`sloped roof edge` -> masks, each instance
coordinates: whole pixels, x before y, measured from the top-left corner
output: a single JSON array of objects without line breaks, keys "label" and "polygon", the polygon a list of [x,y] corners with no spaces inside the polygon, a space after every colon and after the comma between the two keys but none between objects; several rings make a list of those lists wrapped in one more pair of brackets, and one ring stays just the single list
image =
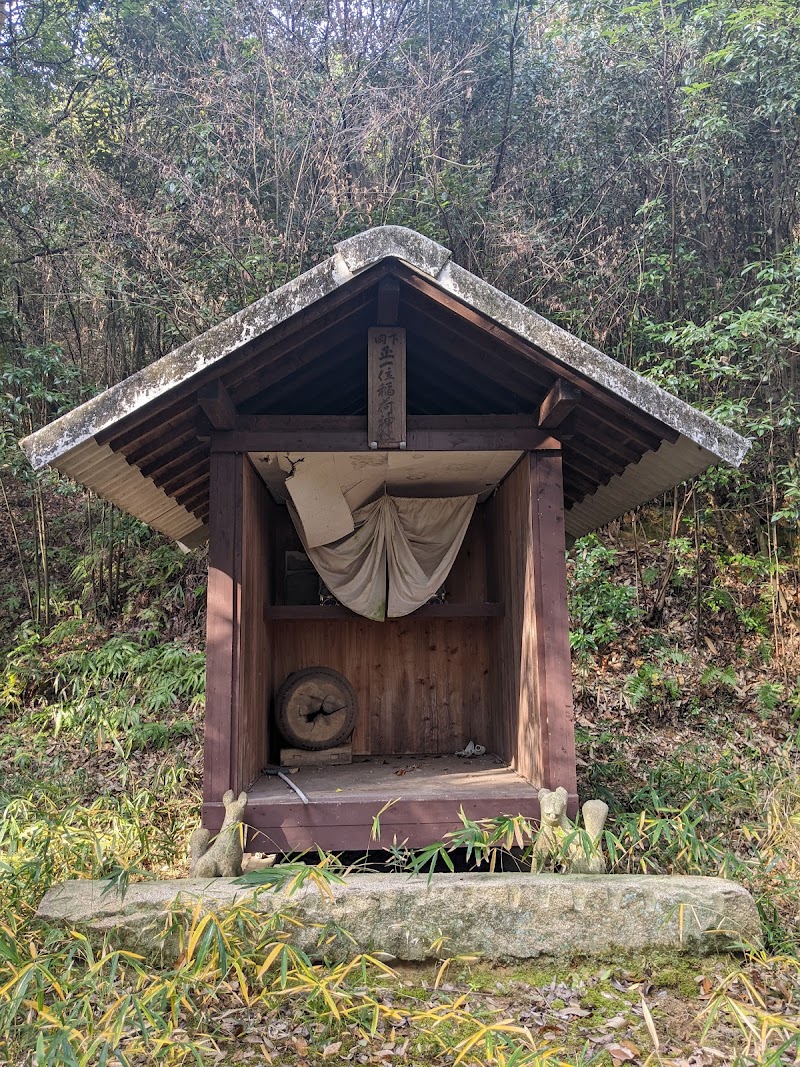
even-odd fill
[{"label": "sloped roof edge", "polygon": [[610,480],[567,510],[565,514],[565,529],[569,537],[575,539],[601,527],[640,504],[653,499],[677,485],[701,473],[718,461],[717,457],[708,450],[682,435],[674,443],[664,441],[657,450],[645,453],[639,462],[630,465],[619,475],[614,475]]},{"label": "sloped roof edge", "polygon": [[193,376],[209,368],[249,342],[302,311],[353,277],[342,257],[337,253],[327,260],[253,303],[119,383],[111,387],[22,440],[20,444],[35,469],[44,467]]},{"label": "sloped roof edge", "polygon": [[714,458],[738,466],[749,448],[749,442],[732,430],[560,327],[455,264],[448,264],[437,279],[438,284],[458,298],[544,351],[568,368],[589,379],[675,430],[712,454]]},{"label": "sloped roof edge", "polygon": [[333,256],[130,377],[108,389],[20,442],[33,466],[38,469],[58,459],[109,426],[221,360],[245,344],[283,322],[342,285],[358,273],[387,259],[396,258],[434,279],[439,287],[543,350],[570,369],[604,387],[669,426],[717,458],[738,467],[749,446],[745,439],[531,310],[451,261],[451,251],[433,240],[403,226],[376,227],[337,243]]}]

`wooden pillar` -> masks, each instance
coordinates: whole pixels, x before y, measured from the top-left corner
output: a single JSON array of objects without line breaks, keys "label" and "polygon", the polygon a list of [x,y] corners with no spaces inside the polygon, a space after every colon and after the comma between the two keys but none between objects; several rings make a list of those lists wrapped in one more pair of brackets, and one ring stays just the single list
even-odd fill
[{"label": "wooden pillar", "polygon": [[530,636],[534,646],[529,660],[535,682],[530,688],[533,701],[533,717],[537,727],[540,765],[543,773],[542,785],[552,788],[563,786],[571,796],[576,793],[576,770],[566,573],[562,458],[560,452],[536,451],[529,453],[531,549],[529,560],[532,580],[529,588]]},{"label": "wooden pillar", "polygon": [[238,779],[238,723],[237,719],[239,674],[241,605],[242,489],[243,456],[236,453],[212,453],[210,473],[209,554],[207,599],[207,638],[206,647],[207,667],[203,790],[204,804],[219,804],[226,789],[239,790],[243,785]]},{"label": "wooden pillar", "polygon": [[265,609],[270,602],[271,595],[274,531],[274,514],[277,509],[271,500],[265,485],[248,457],[243,455],[242,479],[240,636],[238,700],[236,719],[238,726],[238,751],[233,752],[240,789],[246,789],[258,778],[269,761],[268,740],[268,719],[272,686],[272,666],[271,625],[265,617]]},{"label": "wooden pillar", "polygon": [[492,748],[533,785],[554,788],[562,785],[572,797],[571,808],[575,809],[576,776],[566,584],[563,487],[560,451],[543,450],[526,453],[488,504],[489,551],[487,560],[491,597],[504,603],[504,615],[496,630],[492,683],[495,699],[491,717],[489,741]]},{"label": "wooden pillar", "polygon": [[246,454],[218,452],[211,455],[209,565],[207,607],[207,672],[203,794],[205,806],[216,805],[203,815],[207,826],[215,827],[221,816],[220,800],[227,788],[238,792],[248,787],[258,776],[268,760],[267,723],[271,685],[271,653],[269,628],[265,618],[265,607],[270,598],[272,519],[273,506],[263,483]]}]

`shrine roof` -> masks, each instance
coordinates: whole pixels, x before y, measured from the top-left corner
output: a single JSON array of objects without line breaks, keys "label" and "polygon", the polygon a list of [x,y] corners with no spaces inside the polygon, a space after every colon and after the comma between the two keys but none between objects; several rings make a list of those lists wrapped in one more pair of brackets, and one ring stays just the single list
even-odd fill
[{"label": "shrine roof", "polygon": [[333,256],[21,441],[34,468],[50,465],[190,548],[207,537],[210,440],[214,430],[198,397],[216,382],[243,425],[272,416],[336,416],[356,420],[366,413],[366,332],[374,324],[387,278],[397,289],[397,324],[408,331],[408,406],[412,416],[535,416],[559,380],[580,391],[581,402],[553,432],[563,450],[567,533],[579,537],[720,461],[738,467],[749,446],[741,436],[454,263],[447,247],[402,226],[373,228],[336,244]]}]

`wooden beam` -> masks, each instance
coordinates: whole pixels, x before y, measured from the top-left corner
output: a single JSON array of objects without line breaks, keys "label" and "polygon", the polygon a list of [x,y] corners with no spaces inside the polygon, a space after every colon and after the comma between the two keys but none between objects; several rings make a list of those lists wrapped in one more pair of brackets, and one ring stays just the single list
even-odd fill
[{"label": "wooden beam", "polygon": [[207,459],[208,453],[208,446],[193,439],[189,444],[185,444],[179,449],[160,458],[143,461],[137,464],[142,474],[146,477],[160,477],[163,481],[188,470],[200,460]]},{"label": "wooden beam", "polygon": [[162,477],[161,474],[153,476],[153,480],[169,497],[179,491],[186,491],[199,484],[207,478],[209,473],[209,462],[207,457],[203,457],[190,469],[177,475]]},{"label": "wooden beam", "polygon": [[[123,452],[127,456],[128,447],[141,451],[161,443],[166,436],[180,434],[192,421],[190,417],[187,421],[187,410],[193,410],[193,404],[184,398],[176,401],[148,416],[126,430],[111,437],[111,428],[96,435],[96,440],[101,444],[106,443],[115,451]],[[126,422],[132,417],[128,416]]]},{"label": "wooden beam", "polygon": [[440,432],[445,431],[502,431],[521,430],[534,431],[538,429],[535,416],[526,414],[466,414],[455,414],[451,415],[408,416],[408,431],[420,431],[431,430]]},{"label": "wooden beam", "polygon": [[208,506],[209,488],[207,480],[204,484],[195,487],[187,493],[183,499],[176,498],[176,502],[180,504],[188,511],[195,513],[199,511],[206,513],[208,512]]},{"label": "wooden beam", "polygon": [[558,427],[579,402],[582,394],[579,388],[559,377],[554,384],[540,405],[538,417],[538,424],[541,429],[552,429]]},{"label": "wooden beam", "polygon": [[221,381],[217,380],[199,388],[197,395],[197,401],[215,430],[231,430],[236,427],[238,414],[230,394]]},{"label": "wooden beam", "polygon": [[494,430],[426,430],[421,429],[408,432],[407,450],[412,451],[532,451],[540,449],[559,450],[561,446],[559,442],[545,431],[518,429],[504,430],[500,429]]},{"label": "wooden beam", "polygon": [[[533,388],[518,377],[515,384],[511,377],[503,374],[503,367],[492,363],[491,378],[487,372],[487,356],[473,356],[464,345],[460,348],[457,356],[447,353],[440,359],[435,356],[429,343],[419,339],[411,348],[412,352],[427,351],[431,357],[424,360],[416,359],[411,366],[409,378],[409,403],[413,411],[433,413],[440,411],[486,413],[534,412],[545,387]],[[444,394],[444,405],[439,395]],[[531,424],[537,425],[535,418]]]},{"label": "wooden beam", "polygon": [[340,415],[244,415],[239,418],[236,429],[240,433],[258,433],[277,434],[284,433],[290,436],[311,433],[334,433],[367,435],[367,417],[363,415],[350,416]]},{"label": "wooden beam", "polygon": [[619,460],[617,456],[606,453],[598,446],[593,452],[576,448],[573,440],[567,440],[563,445],[565,460],[570,469],[574,468],[580,473],[587,474],[596,485],[605,484],[611,476],[622,474],[629,464]]},{"label": "wooden beam", "polygon": [[[393,798],[380,819],[381,837],[376,841],[374,835],[376,801],[373,796],[352,800],[328,800],[304,805],[287,789],[288,802],[272,803],[256,794],[248,800],[247,823],[257,832],[256,843],[267,842],[271,851],[303,852],[318,847],[335,852],[346,850],[365,852],[378,847],[390,848],[393,841],[402,841],[411,848],[420,848],[438,841],[461,826],[461,814],[475,821],[496,818],[498,812],[516,811],[535,823],[540,816],[539,803],[534,789],[528,799],[511,790],[495,789],[490,796],[475,796],[476,790],[467,786],[455,790],[451,800],[433,799],[429,797]],[[216,833],[221,826],[225,807],[218,801],[202,805],[202,824]],[[577,812],[577,796],[571,795],[568,810]],[[345,769],[351,772],[357,770],[355,766]]]},{"label": "wooden beam", "polygon": [[[365,345],[365,333],[374,312],[374,292],[365,292],[350,306],[324,318],[313,333],[304,331],[290,343],[270,347],[265,354],[252,361],[250,367],[244,368],[231,389],[234,400],[240,406],[280,382],[294,378],[297,373],[322,358],[327,359],[328,353],[333,353],[344,344],[350,343],[352,352]],[[272,332],[264,339],[271,342]]]},{"label": "wooden beam", "polygon": [[[288,376],[284,376],[278,367],[262,378],[262,387],[239,405],[242,412],[279,412],[283,410],[298,410],[289,405],[296,404],[299,398],[304,397],[309,405],[308,410],[313,410],[314,399],[326,396],[327,388],[319,382],[336,379],[337,395],[344,379],[355,381],[366,402],[366,388],[363,373],[363,359],[357,355],[361,340],[348,336],[343,344],[330,347],[315,359],[305,364]],[[364,326],[360,331],[362,336],[368,327]]]},{"label": "wooden beam", "polygon": [[174,496],[176,502],[186,506],[187,502],[191,501],[196,504],[198,496],[204,495],[208,502],[210,481],[210,462],[205,479],[198,482],[191,487],[182,488],[175,491]]},{"label": "wooden beam", "polygon": [[572,415],[559,428],[559,437],[564,445],[580,453],[597,459],[599,455],[606,455],[627,465],[638,462],[647,450],[644,446],[631,444],[622,436],[614,436],[612,432],[598,422],[593,424],[589,416],[586,420],[588,425],[584,425]]},{"label": "wooden beam", "polygon": [[287,430],[273,432],[263,431],[242,431],[218,432],[212,435],[211,448],[212,454],[239,452],[278,452],[282,451],[301,452],[352,452],[369,451],[366,431],[351,432],[338,430],[322,431],[301,431],[291,432]]},{"label": "wooden beam", "polygon": [[205,495],[206,499],[191,505],[183,505],[188,512],[196,516],[203,523],[207,524],[209,512],[206,493]]},{"label": "wooden beam", "polygon": [[442,382],[446,382],[446,410],[453,411],[496,414],[534,410],[532,398],[526,398],[523,392],[510,390],[498,379],[485,375],[485,361],[481,370],[480,360],[470,367],[461,357],[463,348],[457,358],[439,348],[433,349],[430,339],[435,333],[413,338],[408,330],[409,348],[412,352],[426,352],[426,358],[413,360],[409,376],[409,407],[420,413],[434,413],[441,409]]},{"label": "wooden beam", "polygon": [[569,491],[576,494],[573,500],[579,500],[596,491],[597,487],[596,483],[577,471],[574,467],[570,465],[564,470],[564,482]]},{"label": "wooden beam", "polygon": [[611,440],[626,444],[630,447],[638,450],[638,459],[645,451],[658,449],[663,442],[658,434],[645,431],[639,426],[620,420],[614,413],[602,408],[598,402],[585,397],[583,404],[564,421],[562,433],[580,433],[594,441],[605,442]]},{"label": "wooden beam", "polygon": [[381,280],[378,289],[378,302],[376,322],[376,326],[394,326],[398,323],[399,311],[400,287],[398,279],[392,276],[387,276]]},{"label": "wooden beam", "polygon": [[[433,618],[448,619],[502,617],[504,613],[504,605],[499,603],[448,603],[425,603],[409,615],[403,617],[404,625],[419,619],[425,620]],[[267,605],[264,613],[266,619],[286,621],[323,621],[331,619],[352,621],[361,624],[364,618],[344,606],[338,605]]]},{"label": "wooden beam", "polygon": [[[292,434],[313,432],[334,433],[362,433],[367,436],[368,427],[367,416],[363,415],[252,415],[239,417],[236,430],[240,432],[276,434],[282,432]],[[450,415],[409,415],[407,419],[408,431],[471,431],[475,432],[524,430],[540,432],[537,423],[536,416],[528,414],[454,414]]]},{"label": "wooden beam", "polygon": [[[282,367],[296,357],[296,353],[305,353],[314,339],[322,337],[327,345],[330,328],[367,307],[374,308],[374,294],[371,287],[392,269],[387,263],[373,269],[363,271],[344,286],[337,288],[309,307],[269,330],[269,347],[265,353],[254,355],[252,343],[242,345],[225,357],[226,376],[237,375],[236,392],[241,389],[245,379],[263,379],[268,369],[279,362]],[[220,369],[213,367],[178,383],[168,392],[169,404],[165,407],[163,400],[153,401],[154,414],[145,416],[141,409],[132,412],[96,435],[98,443],[109,443],[114,450],[153,429],[159,436],[166,418],[186,412],[186,398],[195,394],[200,386],[197,379],[215,381]]]},{"label": "wooden beam", "polygon": [[[370,451],[370,439],[362,416],[338,417],[321,417],[313,417],[313,428],[303,424],[303,416],[293,427],[291,417],[277,418],[273,427],[268,417],[258,417],[258,429],[217,432],[212,436],[212,452],[269,452],[273,451],[344,452]],[[545,431],[524,426],[505,426],[501,417],[489,417],[496,421],[472,427],[468,421],[473,417],[459,416],[467,423],[461,428],[449,421],[451,416],[420,418],[416,427],[406,431],[407,451],[524,451],[542,449],[559,450],[561,444]],[[438,424],[439,419],[445,419],[444,424]]]},{"label": "wooden beam", "polygon": [[142,462],[160,461],[166,457],[165,461],[169,461],[177,456],[180,451],[196,445],[196,429],[190,424],[178,432],[166,434],[163,440],[156,442],[151,440],[138,446],[129,445],[119,450],[129,463],[137,465],[142,469]]},{"label": "wooden beam", "polygon": [[368,329],[368,358],[367,381],[368,409],[368,437],[371,446],[379,450],[386,449],[404,448],[407,444],[406,363],[406,329],[377,327]]},{"label": "wooden beam", "polygon": [[492,360],[491,379],[508,391],[525,398],[531,403],[547,389],[554,378],[549,368],[538,366],[529,360],[523,365],[511,352],[512,364],[508,358],[509,353],[503,354],[503,347],[479,334],[473,324],[442,315],[439,308],[429,303],[422,294],[412,293],[417,302],[413,308],[413,318],[407,313],[405,317],[410,331],[427,336],[436,336],[438,348],[446,350],[454,359],[462,362],[471,374],[477,374],[482,382],[487,378],[487,356]]}]

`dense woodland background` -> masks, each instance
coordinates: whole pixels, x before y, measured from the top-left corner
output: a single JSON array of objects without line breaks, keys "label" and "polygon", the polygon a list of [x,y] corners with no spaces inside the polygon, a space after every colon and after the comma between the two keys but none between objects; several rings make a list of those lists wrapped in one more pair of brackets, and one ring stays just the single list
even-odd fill
[{"label": "dense woodland background", "polygon": [[[615,869],[733,875],[754,889],[774,957],[754,957],[731,977],[647,971],[674,999],[656,1020],[663,1063],[790,1063],[800,1031],[797,921],[800,914],[800,585],[798,569],[800,357],[800,4],[787,0],[552,0],[226,0],[5,0],[0,5],[0,802],[0,1028],[11,1042],[8,1063],[91,1064],[123,1046],[132,1062],[179,1062],[231,1036],[231,1019],[257,1010],[224,980],[230,965],[216,950],[183,962],[165,993],[158,977],[76,964],[76,943],[43,935],[30,923],[37,901],[52,880],[78,874],[124,878],[184,870],[184,844],[197,813],[201,760],[205,562],[202,553],[186,557],[135,521],[52,474],[34,476],[15,443],[20,436],[138,369],[330,254],[334,242],[373,224],[406,224],[448,245],[457,262],[748,436],[754,444],[741,471],[716,470],[576,545],[570,563],[577,733],[583,792],[610,799]],[[298,979],[302,1003],[273,1044],[274,1062],[303,1063],[310,1044],[350,1039],[333,1013],[313,1015],[319,972]],[[563,1006],[600,988],[597,1012],[623,1012],[633,1047],[649,1048],[636,990],[622,1004],[625,975],[608,971],[540,995]],[[571,1062],[591,1063],[581,1030],[550,1006],[545,1014]],[[515,1019],[531,995],[531,976],[502,1003]],[[133,987],[164,1004],[163,1015],[142,1016]],[[454,1058],[441,1029],[431,1063]],[[53,993],[52,975],[72,974],[68,997]],[[247,975],[264,961],[237,941]],[[484,1041],[475,1062],[506,1062]],[[638,1058],[616,1047],[605,1067]],[[265,991],[258,1010],[278,1012]],[[433,978],[418,996],[429,1004]]]},{"label": "dense woodland background", "polygon": [[[54,544],[39,492],[14,444],[17,437],[90,394],[117,381],[328,255],[335,241],[376,223],[405,223],[447,244],[458,262],[755,440],[743,473],[719,472],[704,480],[692,505],[727,547],[789,560],[800,514],[797,364],[800,325],[797,234],[800,127],[799,7],[793,2],[544,2],[393,0],[376,3],[264,2],[7,0],[0,35],[0,445],[6,495],[18,505],[21,479],[28,507],[14,512],[20,611],[49,622],[59,614],[46,553]],[[104,513],[86,533],[85,553],[120,536],[125,521]]]}]

